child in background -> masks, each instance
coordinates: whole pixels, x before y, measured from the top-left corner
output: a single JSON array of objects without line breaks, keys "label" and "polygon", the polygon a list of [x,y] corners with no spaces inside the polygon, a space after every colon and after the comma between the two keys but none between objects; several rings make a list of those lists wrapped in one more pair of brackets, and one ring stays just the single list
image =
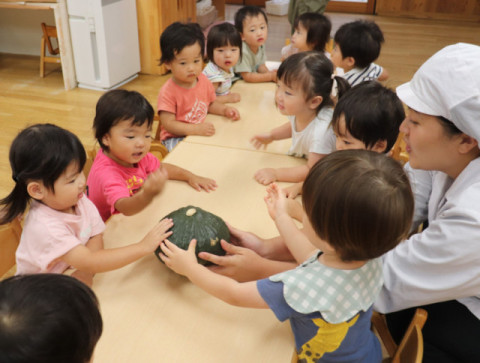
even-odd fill
[{"label": "child in background", "polygon": [[324,156],[334,150],[334,135],[329,126],[333,112],[334,97],[340,96],[350,87],[342,77],[333,76],[333,66],[331,62],[323,53],[313,51],[294,54],[283,61],[278,70],[278,77],[276,95],[276,104],[281,113],[288,116],[289,121],[267,133],[256,135],[251,140],[255,148],[264,147],[273,141],[292,138],[292,146],[287,154],[308,159],[307,165],[295,167],[275,169],[271,168],[262,169],[256,172],[255,178],[259,183],[267,185],[275,181],[296,182],[303,181],[313,165]]},{"label": "child in background", "polygon": [[88,178],[88,196],[97,207],[104,221],[108,219],[112,213],[122,213],[126,215],[133,215],[144,209],[156,195],[161,192],[167,179],[185,181],[196,190],[213,191],[217,186],[214,180],[199,176],[175,165],[160,162],[154,155],[149,152],[152,138],[152,129],[154,110],[144,96],[137,92],[117,89],[107,92],[101,96],[96,106],[96,113],[93,125],[96,138],[101,147],[93,163]]},{"label": "child in background", "polygon": [[232,24],[225,22],[212,27],[208,33],[207,40],[207,56],[209,61],[203,72],[214,86],[216,95],[216,100],[221,103],[240,102],[240,94],[230,92],[234,75],[233,68],[237,63],[241,55],[242,43],[241,36]]},{"label": "child in background", "polygon": [[331,59],[336,68],[342,68],[344,73],[342,76],[353,86],[368,80],[376,80],[383,81],[388,78],[387,70],[372,62],[377,59],[380,53],[381,45],[384,41],[383,33],[376,23],[370,21],[358,20],[356,21],[344,24],[337,30],[334,37],[335,45],[331,55]]},{"label": "child in background", "polygon": [[344,150],[333,153],[320,160],[311,170],[304,183],[303,202],[305,209],[304,232],[299,231],[285,209],[286,197],[275,183],[268,190],[269,207],[275,210],[277,227],[284,238],[290,251],[301,265],[294,269],[257,281],[240,283],[228,277],[222,276],[197,263],[195,252],[196,241],[192,240],[187,251],[179,248],[167,240],[161,246],[163,254],[161,258],[169,268],[180,274],[187,276],[192,282],[213,295],[233,305],[254,308],[271,308],[281,322],[289,318],[294,337],[299,361],[318,362],[381,362],[382,356],[380,344],[370,328],[372,305],[383,285],[382,266],[380,256],[396,246],[408,233],[411,221],[414,202],[407,176],[397,162],[383,155],[369,151]]},{"label": "child in background", "polygon": [[167,27],[160,37],[161,57],[160,64],[164,64],[167,69],[171,71],[172,76],[162,87],[159,93],[157,107],[161,123],[161,140],[170,152],[185,136],[191,135],[212,136],[215,132],[214,126],[209,122],[204,122],[208,112],[209,113],[225,116],[233,120],[238,120],[240,116],[238,110],[217,101],[213,85],[202,72],[205,43],[204,35],[199,25],[195,23],[184,24],[179,22],[175,22]]},{"label": "child in background", "polygon": [[330,38],[331,24],[330,19],[322,14],[312,13],[304,13],[295,20],[294,26],[295,30],[292,35],[290,44],[282,48],[281,55],[281,59],[282,61],[291,55],[300,52],[314,50],[324,52],[329,57],[330,57],[325,48]]},{"label": "child in background", "polygon": [[93,291],[82,283],[71,277],[57,274],[37,274],[33,275],[15,276],[0,282],[0,361],[6,363],[40,363],[44,362],[55,363],[82,363],[91,362],[95,347],[102,333],[103,327],[102,318],[100,314],[98,301]]},{"label": "child in background", "polygon": [[0,201],[2,215],[0,224],[4,224],[23,214],[29,205],[31,205],[25,220],[20,242],[16,252],[17,275],[48,272],[55,273],[63,273],[71,266],[77,270],[72,275],[91,285],[94,273],[108,271],[122,267],[154,251],[162,240],[171,234],[168,230],[173,224],[171,220],[166,219],[160,222],[139,242],[124,247],[105,250],[103,246],[103,233],[105,226],[94,204],[84,196],[85,184],[85,177],[82,170],[86,159],[85,151],[79,139],[71,132],[50,124],[38,124],[29,127],[20,132],[11,145],[9,157],[15,186],[11,193]]},{"label": "child in background", "polygon": [[242,46],[242,56],[241,61],[234,67],[235,73],[239,74],[247,82],[255,82],[253,83],[263,82],[276,81],[276,72],[269,70],[266,66],[265,44],[268,33],[268,22],[266,14],[261,8],[254,6],[246,6],[241,8],[236,12],[234,22],[236,28],[241,35],[243,41]]}]

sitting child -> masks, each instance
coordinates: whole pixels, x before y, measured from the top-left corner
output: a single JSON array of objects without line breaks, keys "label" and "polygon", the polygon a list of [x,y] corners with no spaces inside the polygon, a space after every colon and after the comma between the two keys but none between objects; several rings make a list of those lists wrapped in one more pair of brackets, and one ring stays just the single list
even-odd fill
[{"label": "sitting child", "polygon": [[117,89],[107,92],[101,96],[96,105],[96,113],[93,125],[96,138],[101,147],[93,163],[87,180],[88,190],[88,196],[97,207],[104,221],[108,219],[112,213],[122,213],[126,215],[133,215],[144,209],[156,195],[161,192],[167,179],[185,181],[196,190],[214,191],[217,186],[214,180],[199,176],[172,164],[162,163],[153,155],[149,152],[152,138],[152,129],[154,110],[144,96],[137,92]]},{"label": "sitting child", "polygon": [[338,96],[342,95],[349,87],[348,83],[340,77],[333,75],[333,66],[331,61],[321,52],[312,51],[299,53],[292,55],[282,62],[278,70],[277,88],[275,98],[277,107],[282,114],[290,117],[288,122],[264,134],[255,135],[251,141],[256,148],[267,145],[275,140],[292,138],[292,145],[288,153],[293,156],[307,158],[307,164],[302,166],[276,169],[266,168],[256,171],[255,178],[259,183],[267,185],[275,181],[299,182],[304,180],[310,168],[325,155],[334,150],[334,136],[329,127],[333,112],[333,97],[337,98],[337,88],[339,88]]},{"label": "sitting child", "polygon": [[57,274],[37,274],[33,275],[15,276],[0,282],[0,361],[6,363],[39,363],[43,362],[54,363],[84,363],[92,361],[94,349],[102,333],[103,327],[102,318],[100,314],[98,301],[92,290],[82,283],[71,277]]},{"label": "sitting child", "polygon": [[232,24],[225,22],[213,26],[208,33],[207,40],[207,56],[209,61],[203,72],[212,83],[214,87],[217,96],[216,100],[222,103],[236,102],[240,102],[240,94],[230,92],[234,75],[233,68],[237,63],[241,55],[242,43],[241,36]]},{"label": "sitting child", "polygon": [[383,81],[388,78],[388,74],[386,70],[373,62],[377,59],[380,53],[381,45],[384,41],[383,33],[376,23],[370,21],[359,20],[344,24],[338,29],[334,36],[335,44],[331,55],[331,59],[335,67],[343,69],[344,74],[342,76],[353,86],[368,80],[376,80]]},{"label": "sitting child", "polygon": [[192,282],[211,294],[233,305],[254,308],[271,308],[280,321],[289,320],[293,331],[299,361],[318,362],[380,362],[382,357],[380,344],[370,327],[372,306],[383,285],[382,263],[379,257],[394,247],[407,236],[411,222],[414,202],[408,179],[400,165],[394,160],[383,155],[369,151],[343,150],[327,155],[312,168],[304,183],[303,202],[305,210],[304,233],[300,232],[286,210],[286,197],[275,183],[268,190],[268,206],[276,211],[275,223],[293,256],[301,265],[294,269],[257,281],[242,283],[216,273],[197,263],[195,252],[196,240],[192,240],[187,252],[167,240],[161,246],[163,254],[161,258],[170,269],[189,278]]},{"label": "sitting child", "polygon": [[105,226],[94,204],[84,196],[85,185],[85,177],[82,171],[86,160],[85,151],[80,141],[74,134],[57,126],[49,124],[38,124],[26,128],[18,134],[11,145],[9,157],[15,186],[11,193],[0,201],[2,207],[0,224],[5,224],[24,213],[28,206],[30,207],[25,220],[20,242],[16,252],[17,274],[49,273],[63,273],[72,266],[75,270],[72,275],[91,286],[94,273],[113,270],[124,266],[154,251],[162,240],[172,233],[168,231],[173,224],[171,220],[165,219],[158,223],[140,242],[119,248],[103,249],[103,233]]},{"label": "sitting child", "polygon": [[324,52],[329,57],[331,56],[326,51],[326,46],[330,38],[331,24],[330,19],[322,14],[314,13],[304,13],[295,20],[294,25],[295,30],[292,35],[290,44],[282,48],[281,53],[281,59],[282,61],[291,55],[300,52],[314,50]]},{"label": "sitting child", "polygon": [[162,52],[160,63],[172,72],[172,76],[162,87],[159,93],[157,107],[161,123],[161,140],[170,152],[185,136],[192,135],[212,136],[215,132],[213,124],[209,122],[204,122],[208,113],[222,115],[234,120],[238,120],[240,116],[238,110],[217,101],[213,85],[202,72],[205,38],[200,26],[195,23],[184,24],[179,22],[175,22],[167,27],[162,34],[160,40],[161,54]]},{"label": "sitting child", "polygon": [[241,61],[235,66],[234,71],[238,74],[247,82],[263,82],[276,81],[276,72],[269,70],[266,66],[265,41],[266,43],[268,32],[268,22],[266,14],[261,8],[254,6],[246,6],[239,9],[235,15],[235,27],[241,35],[243,41],[242,48],[242,54]]}]

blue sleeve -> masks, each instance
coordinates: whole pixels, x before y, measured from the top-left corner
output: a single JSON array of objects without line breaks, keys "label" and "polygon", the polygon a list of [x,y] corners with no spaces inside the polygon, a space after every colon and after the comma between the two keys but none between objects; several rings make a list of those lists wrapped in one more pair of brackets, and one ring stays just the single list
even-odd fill
[{"label": "blue sleeve", "polygon": [[282,322],[290,318],[295,312],[287,303],[283,295],[283,282],[274,282],[268,279],[257,280],[257,288],[260,294],[265,301],[269,306],[271,310],[275,313],[276,317]]}]

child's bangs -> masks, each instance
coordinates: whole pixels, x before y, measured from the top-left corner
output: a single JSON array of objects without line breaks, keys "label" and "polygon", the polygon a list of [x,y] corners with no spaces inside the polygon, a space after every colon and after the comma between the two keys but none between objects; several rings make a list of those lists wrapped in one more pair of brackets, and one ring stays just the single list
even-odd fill
[{"label": "child's bangs", "polygon": [[290,69],[286,68],[280,78],[281,81],[288,87],[292,89],[301,89],[305,95],[307,99],[311,98],[310,96],[312,92],[311,77],[308,72],[301,71],[297,69]]}]

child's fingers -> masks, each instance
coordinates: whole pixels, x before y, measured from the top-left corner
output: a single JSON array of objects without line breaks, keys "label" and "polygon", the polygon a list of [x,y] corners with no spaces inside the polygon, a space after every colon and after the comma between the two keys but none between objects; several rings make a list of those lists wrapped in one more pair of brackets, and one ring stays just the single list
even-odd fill
[{"label": "child's fingers", "polygon": [[192,239],[190,242],[188,249],[188,252],[193,253],[191,252],[195,253],[195,249],[196,247],[197,241],[196,239]]}]

